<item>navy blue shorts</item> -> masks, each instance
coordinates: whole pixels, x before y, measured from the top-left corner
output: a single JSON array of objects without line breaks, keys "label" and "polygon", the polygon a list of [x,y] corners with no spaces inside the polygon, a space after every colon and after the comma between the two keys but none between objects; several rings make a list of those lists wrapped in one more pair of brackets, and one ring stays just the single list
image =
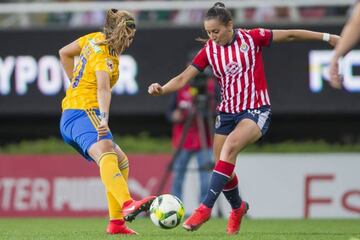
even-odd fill
[{"label": "navy blue shorts", "polygon": [[249,109],[242,112],[233,114],[231,113],[227,113],[221,112],[217,115],[215,125],[215,133],[222,135],[229,135],[235,128],[240,121],[244,119],[250,119],[254,121],[259,127],[263,137],[269,129],[269,127],[271,120],[271,108],[268,106],[264,106],[257,109]]},{"label": "navy blue shorts", "polygon": [[[63,138],[66,143],[70,145],[89,161],[94,160],[89,156],[88,151],[92,144],[96,143],[98,137],[97,128],[100,122],[99,113],[99,109],[84,110],[68,109],[63,112],[61,117],[60,124],[60,131]],[[105,136],[101,137],[101,139],[113,139],[111,132],[110,132]]]}]

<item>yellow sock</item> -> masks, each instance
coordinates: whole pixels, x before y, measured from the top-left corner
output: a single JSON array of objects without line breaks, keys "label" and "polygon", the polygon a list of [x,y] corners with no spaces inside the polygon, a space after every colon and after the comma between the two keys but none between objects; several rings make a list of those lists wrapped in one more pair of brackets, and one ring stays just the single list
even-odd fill
[{"label": "yellow sock", "polygon": [[125,154],[125,156],[119,163],[119,165],[118,165],[121,172],[126,182],[128,181],[129,171],[129,164],[127,156]]},{"label": "yellow sock", "polygon": [[[122,210],[121,212],[122,208],[120,205],[112,195],[109,191],[106,191],[108,206],[110,220],[119,219],[123,219]],[[127,182],[129,173],[129,168],[128,159],[126,155],[119,163],[118,166],[126,182]]]},{"label": "yellow sock", "polygon": [[117,154],[114,152],[108,152],[101,155],[99,164],[100,168],[100,173],[101,179],[107,191],[108,190],[121,207],[125,201],[132,200],[128,188],[127,183],[121,173],[118,167]]},{"label": "yellow sock", "polygon": [[108,191],[106,191],[107,201],[108,205],[109,215],[110,220],[114,220],[116,219],[118,220],[123,219],[122,210],[121,206],[120,205],[116,200],[112,194]]}]

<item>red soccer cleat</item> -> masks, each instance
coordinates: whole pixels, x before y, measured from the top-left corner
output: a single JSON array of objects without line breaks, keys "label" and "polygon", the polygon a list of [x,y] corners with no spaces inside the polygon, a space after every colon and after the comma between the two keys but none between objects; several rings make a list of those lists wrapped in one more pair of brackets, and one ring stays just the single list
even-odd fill
[{"label": "red soccer cleat", "polygon": [[198,229],[204,223],[209,220],[209,219],[211,215],[211,208],[209,208],[203,204],[200,204],[200,205],[183,224],[183,228],[187,230],[188,231],[194,231]]},{"label": "red soccer cleat", "polygon": [[239,233],[242,218],[247,212],[249,208],[248,202],[242,201],[240,207],[231,211],[227,225],[227,234],[229,235],[233,235],[238,234],[238,231]]},{"label": "red soccer cleat", "polygon": [[124,220],[111,220],[108,225],[106,231],[109,234],[115,234],[132,235],[138,235],[138,233],[131,229],[127,227]]},{"label": "red soccer cleat", "polygon": [[140,212],[149,210],[150,206],[156,197],[157,196],[149,196],[139,201],[131,200],[130,200],[124,203],[123,206],[122,211],[125,221],[133,221]]}]

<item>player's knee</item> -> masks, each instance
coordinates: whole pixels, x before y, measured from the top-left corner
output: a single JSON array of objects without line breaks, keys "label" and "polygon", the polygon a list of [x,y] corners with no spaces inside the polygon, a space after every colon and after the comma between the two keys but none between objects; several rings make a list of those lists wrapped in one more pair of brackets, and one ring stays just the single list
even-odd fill
[{"label": "player's knee", "polygon": [[229,153],[232,153],[237,152],[242,149],[243,146],[243,142],[239,139],[233,139],[227,142],[227,148]]},{"label": "player's knee", "polygon": [[226,146],[224,146],[223,150],[222,150],[220,158],[223,160],[228,160],[235,159],[239,152],[245,147],[243,143],[237,140],[235,140],[227,142]]},{"label": "player's knee", "polygon": [[111,140],[103,140],[99,142],[98,143],[99,150],[101,153],[110,152],[115,152],[114,149],[113,144]]},{"label": "player's knee", "polygon": [[98,142],[97,142],[91,146],[89,150],[88,151],[89,155],[99,164],[100,158],[103,153],[110,152],[114,152],[114,150],[112,146],[112,142],[108,140],[103,140]]},{"label": "player's knee", "polygon": [[117,156],[115,152],[105,152],[100,155],[98,160],[100,168],[100,169],[104,168],[102,169],[108,168],[112,168],[117,166]]}]

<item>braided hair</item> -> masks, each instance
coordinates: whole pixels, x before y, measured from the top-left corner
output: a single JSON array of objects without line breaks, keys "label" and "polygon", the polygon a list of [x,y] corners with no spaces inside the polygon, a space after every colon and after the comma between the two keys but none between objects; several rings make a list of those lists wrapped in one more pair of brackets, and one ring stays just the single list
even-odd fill
[{"label": "braided hair", "polygon": [[121,10],[113,9],[109,9],[106,14],[106,18],[103,30],[105,36],[105,40],[101,41],[96,44],[101,45],[109,45],[113,49],[120,55],[124,50],[130,46],[136,30],[136,27],[134,18],[129,12]]}]

